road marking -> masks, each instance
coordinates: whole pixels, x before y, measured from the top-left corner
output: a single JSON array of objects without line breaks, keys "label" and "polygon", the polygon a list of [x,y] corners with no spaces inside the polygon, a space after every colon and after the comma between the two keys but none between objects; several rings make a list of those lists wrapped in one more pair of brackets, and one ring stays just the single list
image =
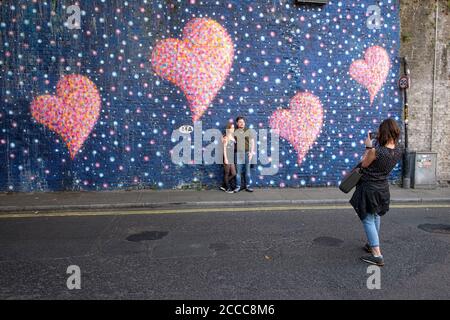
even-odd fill
[{"label": "road marking", "polygon": [[[200,208],[178,209],[159,209],[137,210],[130,210],[124,209],[120,210],[102,211],[52,212],[34,213],[10,213],[0,214],[0,219],[25,218],[50,217],[73,217],[106,216],[119,216],[142,215],[172,214],[195,213],[231,212],[256,212],[261,211],[265,212],[270,211],[293,211],[316,210],[347,210],[353,208],[349,205],[311,205],[305,206],[299,205],[297,206],[248,207],[235,207],[213,208]],[[390,206],[390,208],[401,209],[406,209],[411,208],[415,209],[422,208],[450,208],[450,204],[394,204]]]}]

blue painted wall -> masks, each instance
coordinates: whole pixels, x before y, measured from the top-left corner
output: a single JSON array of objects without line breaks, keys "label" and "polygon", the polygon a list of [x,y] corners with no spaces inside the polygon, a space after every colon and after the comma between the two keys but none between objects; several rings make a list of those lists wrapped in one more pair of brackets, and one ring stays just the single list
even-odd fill
[{"label": "blue painted wall", "polygon": [[[65,6],[73,5],[73,1],[1,1],[0,9],[0,191],[102,190],[135,187],[170,188],[193,184],[216,185],[222,180],[221,166],[215,165],[176,165],[171,163],[170,150],[176,145],[171,140],[171,132],[183,125],[192,125],[191,113],[185,94],[173,84],[157,75],[152,68],[151,55],[158,41],[169,38],[181,38],[184,26],[194,18],[205,17],[213,19],[226,29],[234,44],[234,61],[224,84],[201,119],[203,127],[223,129],[227,121],[241,114],[256,128],[269,128],[269,117],[280,107],[288,109],[290,100],[297,92],[310,92],[321,100],[324,115],[322,131],[303,162],[299,166],[296,152],[288,141],[281,139],[279,172],[273,176],[256,176],[256,186],[312,186],[337,185],[342,178],[342,174],[356,163],[364,151],[362,143],[368,130],[375,130],[382,118],[393,117],[401,122],[401,95],[397,87],[399,71],[399,4],[397,0],[334,0],[323,6],[296,5],[294,1],[213,1],[93,0],[79,2],[82,13],[80,30],[65,28],[64,23],[70,15],[65,12]],[[101,111],[94,128],[75,157],[71,158],[66,144],[60,136],[31,117],[30,104],[40,95],[55,94],[57,84],[61,77],[72,74],[83,75],[95,84],[101,97]],[[355,60],[363,59],[367,49],[376,46],[384,48],[389,56],[390,68],[382,87],[377,93],[372,104],[366,87],[351,77],[349,70]],[[381,29],[368,29],[366,12],[368,5],[380,5],[382,20]],[[392,176],[393,181],[400,175],[397,167]]]}]

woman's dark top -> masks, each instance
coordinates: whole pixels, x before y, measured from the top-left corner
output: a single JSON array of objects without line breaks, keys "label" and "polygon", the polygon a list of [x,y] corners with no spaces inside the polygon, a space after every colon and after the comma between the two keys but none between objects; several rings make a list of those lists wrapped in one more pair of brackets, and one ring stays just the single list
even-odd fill
[{"label": "woman's dark top", "polygon": [[376,154],[376,159],[366,168],[362,168],[362,176],[350,201],[361,220],[365,219],[368,213],[374,214],[383,215],[389,210],[390,197],[388,178],[391,172],[403,155],[403,151],[398,145],[395,149],[390,149],[384,146],[380,146],[376,142],[375,146]]},{"label": "woman's dark top", "polygon": [[235,149],[236,141],[228,138],[225,151],[226,153],[229,164],[235,164]]}]

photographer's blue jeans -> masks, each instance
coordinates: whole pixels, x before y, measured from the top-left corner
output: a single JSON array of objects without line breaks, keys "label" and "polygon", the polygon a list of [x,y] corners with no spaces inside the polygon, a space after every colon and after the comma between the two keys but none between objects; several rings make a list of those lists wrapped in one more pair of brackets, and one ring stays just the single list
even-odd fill
[{"label": "photographer's blue jeans", "polygon": [[366,218],[362,221],[364,228],[368,241],[370,247],[378,247],[380,246],[379,237],[380,225],[381,221],[380,220],[380,216],[376,214],[367,214]]},{"label": "photographer's blue jeans", "polygon": [[[236,187],[240,188],[241,186],[242,173],[245,173],[246,187],[247,188],[251,187],[252,180],[251,179],[251,165],[249,159],[247,151],[245,154],[241,153],[237,153],[236,166],[237,171],[236,180]],[[245,159],[245,164],[244,162]]]}]

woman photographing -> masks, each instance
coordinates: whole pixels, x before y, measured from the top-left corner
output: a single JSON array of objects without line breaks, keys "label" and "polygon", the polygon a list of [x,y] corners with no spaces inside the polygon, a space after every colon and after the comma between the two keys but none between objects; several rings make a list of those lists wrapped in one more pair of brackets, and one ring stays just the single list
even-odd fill
[{"label": "woman photographing", "polygon": [[402,158],[403,152],[398,145],[398,141],[400,136],[400,128],[394,119],[386,119],[381,123],[376,137],[373,144],[369,134],[365,142],[366,150],[361,163],[362,171],[361,169],[362,176],[350,201],[350,202],[362,222],[368,241],[364,248],[370,255],[361,258],[364,262],[380,266],[384,266],[384,260],[381,252],[379,235],[380,229],[380,217],[386,214],[389,209],[390,197],[388,178],[391,172],[401,158]]}]

